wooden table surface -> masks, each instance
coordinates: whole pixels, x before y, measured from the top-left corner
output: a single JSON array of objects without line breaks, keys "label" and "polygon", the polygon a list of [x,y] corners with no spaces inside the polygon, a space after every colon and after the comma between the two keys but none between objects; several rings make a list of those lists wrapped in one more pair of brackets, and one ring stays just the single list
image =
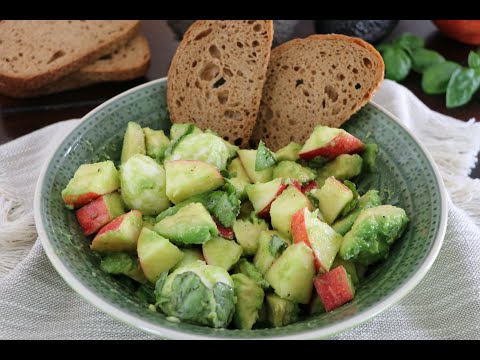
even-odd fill
[{"label": "wooden table surface", "polygon": [[[50,124],[64,120],[81,117],[98,105],[110,98],[132,87],[148,81],[166,76],[170,61],[176,49],[178,42],[164,20],[143,20],[140,28],[149,41],[151,52],[151,64],[148,72],[144,78],[120,83],[107,83],[95,85],[85,88],[37,98],[20,100],[5,97],[0,95],[0,144],[4,143]],[[386,40],[407,31],[426,37],[426,46],[438,51],[448,59],[465,64],[469,51],[474,48],[459,43],[449,39],[440,34],[429,20],[401,20],[393,32]],[[444,95],[433,96],[424,94],[420,87],[420,77],[413,72],[403,83],[408,88],[428,106],[434,110],[465,121],[475,117],[480,122],[480,93],[466,106],[453,109],[446,109]],[[303,37],[314,32],[313,21],[303,20],[296,29],[296,36]],[[480,179],[480,160],[470,176]]]}]

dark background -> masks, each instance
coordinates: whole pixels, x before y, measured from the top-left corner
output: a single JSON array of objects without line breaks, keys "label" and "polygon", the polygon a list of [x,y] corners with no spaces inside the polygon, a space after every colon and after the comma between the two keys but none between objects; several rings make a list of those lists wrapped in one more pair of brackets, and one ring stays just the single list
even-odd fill
[{"label": "dark background", "polygon": [[[0,144],[4,143],[45,126],[56,122],[73,118],[79,118],[106,100],[132,87],[148,81],[166,76],[170,61],[178,44],[174,34],[167,25],[165,20],[142,20],[141,30],[148,39],[151,51],[151,64],[148,72],[144,78],[126,82],[97,84],[89,87],[32,99],[25,99],[21,100],[0,96]],[[449,39],[440,34],[429,20],[401,20],[391,35],[384,40],[388,41],[406,31],[425,37],[426,41],[426,47],[439,51],[446,59],[466,64],[469,51],[475,47],[465,45]],[[445,95],[432,96],[424,94],[420,87],[420,76],[413,71],[402,84],[408,88],[429,107],[434,110],[464,121],[475,118],[480,122],[480,96],[478,92],[474,99],[465,106],[453,109],[445,108]],[[299,37],[304,37],[315,32],[312,20],[302,20],[297,27],[295,35]],[[471,177],[480,178],[480,161],[472,172]]]}]

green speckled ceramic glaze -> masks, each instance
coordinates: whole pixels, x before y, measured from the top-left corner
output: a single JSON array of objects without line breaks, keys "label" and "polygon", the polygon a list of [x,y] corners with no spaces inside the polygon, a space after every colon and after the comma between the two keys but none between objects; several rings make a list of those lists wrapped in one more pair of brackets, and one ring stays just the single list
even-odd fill
[{"label": "green speckled ceramic glaze", "polygon": [[331,313],[314,316],[282,328],[254,330],[250,331],[215,329],[167,321],[162,314],[148,309],[148,304],[138,299],[134,293],[99,268],[99,258],[88,248],[89,240],[83,235],[73,212],[65,207],[61,197],[61,191],[81,164],[111,159],[118,163],[123,135],[128,121],[135,121],[150,128],[168,130],[170,125],[166,101],[166,79],[159,79],[130,90],[106,102],[85,116],[81,124],[65,138],[43,170],[37,186],[35,202],[35,220],[45,251],[57,270],[72,288],[87,300],[110,315],[133,326],[165,338],[203,338],[208,337],[231,338],[323,338],[361,323],[398,301],[415,287],[431,266],[441,246],[446,226],[446,204],[443,186],[435,166],[423,147],[392,117],[375,105],[368,104],[345,124],[345,129],[366,142],[377,142],[380,148],[377,171],[361,181],[361,189],[373,188],[381,191],[387,203],[399,206],[405,209],[411,221],[403,237],[396,242],[388,259],[369,274],[366,280],[358,289],[354,300]]}]

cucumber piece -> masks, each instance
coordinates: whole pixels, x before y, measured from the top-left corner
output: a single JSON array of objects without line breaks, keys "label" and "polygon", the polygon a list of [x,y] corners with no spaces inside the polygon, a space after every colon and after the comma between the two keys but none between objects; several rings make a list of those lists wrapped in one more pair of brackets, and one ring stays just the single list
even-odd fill
[{"label": "cucumber piece", "polygon": [[259,270],[262,275],[266,275],[265,274],[280,254],[276,253],[272,254],[270,250],[271,241],[274,235],[276,236],[284,241],[288,246],[288,243],[278,232],[270,230],[266,230],[261,232],[258,239],[259,245],[257,252],[254,257],[253,262],[254,266]]},{"label": "cucumber piece", "polygon": [[247,220],[236,220],[233,226],[233,230],[235,235],[236,240],[240,245],[243,249],[245,255],[253,255],[257,252],[259,243],[258,238],[260,234],[263,230],[268,230],[268,224],[263,220],[259,219],[255,217],[255,218]]},{"label": "cucumber piece", "polygon": [[294,322],[298,320],[300,311],[298,304],[289,300],[282,298],[275,294],[269,294],[266,296],[267,314],[268,320],[271,326],[278,327],[285,326]]},{"label": "cucumber piece", "polygon": [[146,155],[160,162],[164,159],[166,149],[170,146],[170,140],[165,134],[163,130],[153,130],[147,127],[143,128],[145,139],[146,151]]}]

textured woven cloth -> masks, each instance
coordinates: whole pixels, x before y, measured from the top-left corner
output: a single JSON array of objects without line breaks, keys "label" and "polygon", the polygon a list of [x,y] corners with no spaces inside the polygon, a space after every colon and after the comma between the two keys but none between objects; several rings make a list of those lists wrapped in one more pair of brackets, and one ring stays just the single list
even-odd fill
[{"label": "textured woven cloth", "polygon": [[[425,144],[438,164],[449,193],[449,220],[444,244],[434,265],[418,286],[400,302],[364,324],[336,336],[335,339],[480,339],[480,237],[480,181],[467,178],[480,147],[480,124],[460,122],[430,110],[403,86],[385,80],[374,100],[400,118]],[[78,120],[71,120],[49,126],[0,147],[0,339],[146,339],[155,338],[109,317],[79,297],[56,272],[49,262],[36,235],[32,211],[35,185],[41,166],[51,152],[67,133],[78,124]]]}]

